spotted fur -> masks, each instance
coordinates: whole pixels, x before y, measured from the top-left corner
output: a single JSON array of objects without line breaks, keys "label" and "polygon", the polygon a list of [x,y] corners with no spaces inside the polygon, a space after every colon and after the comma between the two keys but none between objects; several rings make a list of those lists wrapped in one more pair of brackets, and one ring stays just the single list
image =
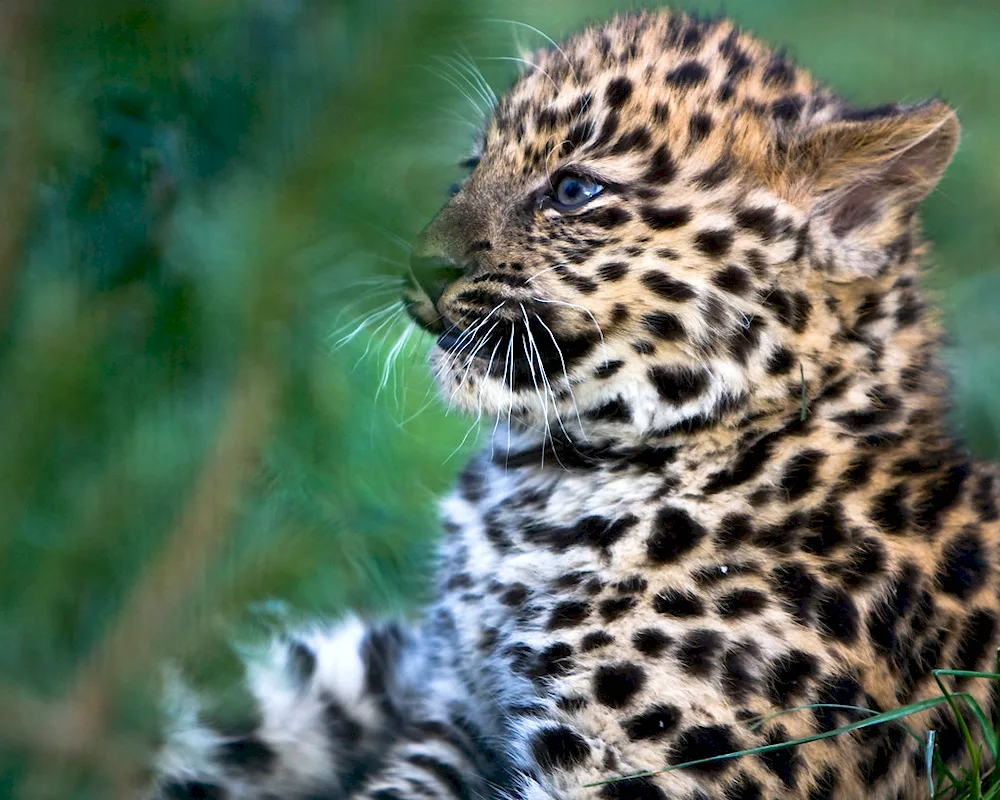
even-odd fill
[{"label": "spotted fur", "polygon": [[[493,111],[462,187],[421,236],[407,299],[415,321],[439,335],[431,363],[450,403],[496,421],[490,446],[470,463],[446,501],[437,598],[417,625],[361,625],[292,636],[250,675],[264,721],[246,734],[224,735],[201,727],[191,712],[164,753],[159,797],[343,797],[394,800],[492,798],[629,800],[915,798],[925,795],[922,746],[891,724],[790,749],[661,772],[669,766],[831,730],[864,715],[844,706],[880,711],[938,694],[931,668],[990,669],[999,642],[997,469],[972,460],[946,427],[947,381],[938,361],[939,330],[917,281],[923,255],[915,209],[945,170],[959,139],[955,113],[940,101],[857,110],[731,23],[662,12],[624,16],[542,53]],[[934,710],[908,720],[915,731],[935,728],[942,757],[960,760],[964,746],[953,718]],[[553,201],[553,188],[565,175],[585,175],[605,190],[572,211]],[[984,682],[958,681],[992,714],[994,702]],[[805,704],[826,705],[752,725],[760,717]]]}]

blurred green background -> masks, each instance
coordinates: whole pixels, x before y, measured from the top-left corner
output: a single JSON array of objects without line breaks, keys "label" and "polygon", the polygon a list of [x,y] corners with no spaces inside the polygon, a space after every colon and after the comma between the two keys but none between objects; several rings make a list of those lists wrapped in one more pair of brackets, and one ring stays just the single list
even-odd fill
[{"label": "blurred green background", "polygon": [[[161,663],[175,659],[200,686],[232,686],[237,662],[227,641],[249,642],[273,624],[304,615],[411,609],[426,595],[435,535],[434,498],[449,486],[477,435],[469,420],[446,415],[423,367],[428,341],[411,335],[386,311],[407,258],[407,243],[443,201],[478,121],[468,77],[473,62],[498,92],[512,82],[516,49],[546,44],[535,28],[554,38],[637,4],[595,0],[303,0],[1,1],[0,6],[0,624],[0,797],[132,797],[156,730]],[[1000,80],[1000,12],[994,0],[731,0],[723,11],[805,64],[858,104],[941,96],[958,108],[965,132],[962,148],[924,215],[937,266],[926,280],[945,310],[957,391],[956,421],[977,454],[1000,455]],[[241,696],[220,690],[217,714],[232,715]],[[673,6],[719,13],[719,3],[677,2]]]}]

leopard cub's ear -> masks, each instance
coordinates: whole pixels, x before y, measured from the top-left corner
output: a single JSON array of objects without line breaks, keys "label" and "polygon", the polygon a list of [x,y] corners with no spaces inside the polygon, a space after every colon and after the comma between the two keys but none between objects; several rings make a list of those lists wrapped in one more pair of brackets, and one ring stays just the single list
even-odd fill
[{"label": "leopard cub's ear", "polygon": [[917,206],[937,184],[956,151],[959,139],[959,124],[955,112],[944,103],[934,100],[915,106],[894,106],[862,111],[850,111],[799,134],[789,146],[790,165],[807,194],[811,210],[810,230],[815,260],[824,265],[832,280],[879,275],[910,255],[909,223]]}]

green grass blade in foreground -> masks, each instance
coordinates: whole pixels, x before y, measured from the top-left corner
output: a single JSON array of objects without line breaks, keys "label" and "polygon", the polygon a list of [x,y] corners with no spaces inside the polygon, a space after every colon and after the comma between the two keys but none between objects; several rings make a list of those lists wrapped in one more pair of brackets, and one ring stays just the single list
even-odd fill
[{"label": "green grass blade in foreground", "polygon": [[[968,772],[969,800],[982,800],[980,749],[975,743],[964,716],[955,701],[957,695],[953,695],[945,686],[937,670],[933,671],[934,679],[948,704],[960,728],[966,748],[972,762],[972,769]],[[966,701],[975,704],[975,700],[970,695],[966,695]]]},{"label": "green grass blade in foreground", "polygon": [[[970,698],[968,703],[982,729],[983,735],[990,753],[994,761],[1000,760],[1000,738],[992,723],[974,698]],[[932,672],[937,677],[953,677],[976,678],[1000,681],[1000,673],[994,673],[964,670],[939,669]]]},{"label": "green grass blade in foreground", "polygon": [[[747,726],[750,731],[756,730],[772,720],[788,714],[806,710],[824,709],[856,711],[874,716],[880,713],[867,708],[851,705],[818,703],[820,704],[808,704],[778,711],[762,717],[758,717]],[[898,722],[905,731],[918,742],[924,742],[915,731],[904,723]]]},{"label": "green grass blade in foreground", "polygon": [[[947,697],[936,697],[877,714],[867,719],[848,724],[836,729],[791,741],[762,746],[683,763],[656,770],[647,771],[590,783],[583,786],[590,787],[614,783],[722,761],[749,755],[759,755],[834,737],[857,730],[899,720],[911,715],[932,709],[948,703]],[[971,696],[965,693],[954,693],[950,697],[965,699]]]}]

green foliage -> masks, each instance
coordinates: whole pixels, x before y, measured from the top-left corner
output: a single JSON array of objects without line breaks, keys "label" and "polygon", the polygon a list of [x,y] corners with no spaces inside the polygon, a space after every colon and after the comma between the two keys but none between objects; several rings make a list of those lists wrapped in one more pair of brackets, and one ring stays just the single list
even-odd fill
[{"label": "green foliage", "polygon": [[[610,0],[541,3],[491,0],[229,0],[9,0],[0,10],[0,442],[0,797],[131,797],[154,738],[161,663],[178,659],[199,684],[232,685],[236,662],[223,639],[253,639],[251,623],[348,609],[411,609],[426,592],[436,528],[432,504],[460,467],[469,420],[454,419],[435,402],[417,337],[394,349],[403,329],[376,311],[395,298],[392,278],[404,273],[408,241],[437,207],[477,124],[458,60],[471,55],[498,92],[512,80],[516,47],[546,44],[531,25],[554,37],[634,3]],[[1000,453],[1000,318],[991,307],[1000,290],[996,218],[1000,217],[1000,168],[993,143],[1000,124],[995,12],[985,3],[899,0],[798,3],[741,0],[728,11],[767,39],[781,44],[859,103],[942,95],[957,106],[965,124],[966,141],[941,188],[927,203],[927,224],[940,267],[932,276],[954,336],[959,421],[978,453]]]}]

